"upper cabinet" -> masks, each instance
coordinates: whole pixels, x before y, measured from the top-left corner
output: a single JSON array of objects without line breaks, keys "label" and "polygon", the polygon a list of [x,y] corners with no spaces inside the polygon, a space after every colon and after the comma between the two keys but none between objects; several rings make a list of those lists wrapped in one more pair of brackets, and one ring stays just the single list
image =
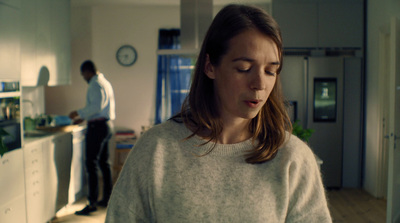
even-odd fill
[{"label": "upper cabinet", "polygon": [[71,61],[70,36],[70,0],[22,0],[21,10],[22,14],[21,56],[21,86],[36,86],[46,84],[50,86],[62,85],[70,83],[70,65]]},{"label": "upper cabinet", "polygon": [[50,86],[70,84],[71,76],[70,78],[71,64],[71,41],[70,8],[70,0],[56,0],[58,1],[51,0],[50,28],[51,32],[50,40],[50,49],[53,54],[52,61],[52,69],[56,75],[52,75],[51,73],[48,85]]},{"label": "upper cabinet", "polygon": [[7,5],[0,2],[0,79],[7,79],[20,80],[20,11],[18,8]]},{"label": "upper cabinet", "polygon": [[0,0],[0,4],[2,4],[17,8],[20,8],[21,4],[21,1],[19,0]]},{"label": "upper cabinet", "polygon": [[272,4],[272,12],[274,17],[280,25],[285,48],[363,48],[364,24],[364,5],[362,0],[275,0]]}]

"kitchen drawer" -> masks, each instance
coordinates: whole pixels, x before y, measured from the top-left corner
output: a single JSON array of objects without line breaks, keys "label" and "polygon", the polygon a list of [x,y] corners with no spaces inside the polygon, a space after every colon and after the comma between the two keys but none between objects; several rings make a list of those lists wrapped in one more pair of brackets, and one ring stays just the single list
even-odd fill
[{"label": "kitchen drawer", "polygon": [[41,162],[38,166],[25,169],[25,181],[27,182],[29,180],[35,179],[39,178],[43,176],[43,170]]},{"label": "kitchen drawer", "polygon": [[39,155],[35,156],[34,156],[27,158],[25,156],[25,163],[24,161],[25,169],[37,168],[36,169],[40,167],[43,161],[42,162],[43,158],[43,157]]},{"label": "kitchen drawer", "polygon": [[36,188],[31,190],[27,190],[26,195],[27,215],[27,222],[30,223],[41,223],[46,222],[44,214],[44,200],[46,196],[44,193],[44,189],[42,188]]},{"label": "kitchen drawer", "polygon": [[0,205],[5,203],[11,200],[24,192],[24,178],[22,150],[20,149],[16,149],[4,154],[0,159],[0,174],[1,178],[0,185]]},{"label": "kitchen drawer", "polygon": [[43,201],[44,197],[40,192],[36,191],[35,193],[31,198],[27,199],[27,222],[30,223],[41,223],[46,222],[45,218],[46,218],[44,214],[42,213],[44,212],[43,209],[44,202]]},{"label": "kitchen drawer", "polygon": [[25,146],[24,149],[24,159],[25,169],[34,168],[40,166],[43,161],[42,144],[40,143],[33,143],[35,144],[30,144]]},{"label": "kitchen drawer", "polygon": [[25,198],[25,194],[21,194],[10,201],[1,206],[0,207],[0,222],[3,223],[17,223],[15,222],[21,223],[25,223],[26,221],[26,213]]},{"label": "kitchen drawer", "polygon": [[41,170],[35,169],[31,169],[27,171],[26,171],[25,175],[26,175],[25,181],[26,185],[26,190],[28,194],[28,191],[33,190],[39,189],[44,187],[44,183],[43,174]]}]

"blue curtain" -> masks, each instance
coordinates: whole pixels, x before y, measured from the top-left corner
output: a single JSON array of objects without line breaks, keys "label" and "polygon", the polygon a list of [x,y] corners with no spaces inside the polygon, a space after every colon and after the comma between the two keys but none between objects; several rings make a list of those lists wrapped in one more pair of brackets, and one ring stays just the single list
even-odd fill
[{"label": "blue curtain", "polygon": [[[187,95],[190,86],[191,74],[193,67],[193,63],[192,58],[179,55],[159,55],[158,58],[157,84],[156,101],[156,111],[155,124],[158,124],[166,120],[176,113],[180,111],[182,103]],[[179,49],[180,47],[179,41],[180,29],[159,29],[159,49]]]}]

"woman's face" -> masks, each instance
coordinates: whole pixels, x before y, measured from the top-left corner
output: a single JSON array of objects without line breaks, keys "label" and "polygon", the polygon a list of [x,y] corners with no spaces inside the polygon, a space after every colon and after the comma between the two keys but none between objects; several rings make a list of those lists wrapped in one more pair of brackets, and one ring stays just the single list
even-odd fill
[{"label": "woman's face", "polygon": [[279,55],[277,47],[273,40],[259,31],[254,29],[250,29],[236,36],[229,41],[229,48],[226,54],[223,56],[219,65],[213,66],[210,62],[208,57],[205,67],[205,73],[209,78],[214,80],[214,89],[216,93],[216,102],[221,116],[224,120],[251,119],[255,117],[267,101],[276,81],[276,72],[279,66]]}]

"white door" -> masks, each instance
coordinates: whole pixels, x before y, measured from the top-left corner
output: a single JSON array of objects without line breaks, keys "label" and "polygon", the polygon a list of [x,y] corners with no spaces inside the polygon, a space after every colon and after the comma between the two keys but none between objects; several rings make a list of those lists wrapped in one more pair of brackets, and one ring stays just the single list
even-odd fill
[{"label": "white door", "polygon": [[379,92],[379,103],[380,101],[379,118],[380,122],[379,126],[379,135],[380,139],[378,158],[378,180],[376,181],[378,190],[375,197],[387,199],[388,177],[388,162],[389,140],[389,128],[388,124],[390,107],[389,106],[389,99],[390,91],[389,87],[390,57],[390,33],[385,29],[380,29],[379,42],[380,46],[379,51]]},{"label": "white door", "polygon": [[399,19],[395,18],[391,18],[390,31],[390,47],[391,51],[390,53],[389,84],[390,91],[389,96],[389,119],[388,123],[389,127],[389,133],[388,178],[387,214],[387,223],[400,223],[400,139],[400,77],[400,24]]}]

